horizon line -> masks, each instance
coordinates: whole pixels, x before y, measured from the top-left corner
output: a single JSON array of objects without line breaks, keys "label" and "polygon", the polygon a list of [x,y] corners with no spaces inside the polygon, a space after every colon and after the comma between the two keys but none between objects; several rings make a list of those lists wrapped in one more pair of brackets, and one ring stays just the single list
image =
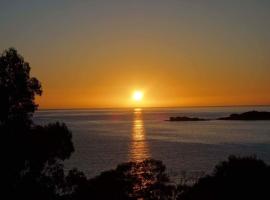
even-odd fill
[{"label": "horizon line", "polygon": [[109,109],[133,109],[137,108],[148,109],[157,109],[180,108],[204,108],[211,107],[209,108],[218,107],[270,107],[270,104],[262,105],[264,104],[258,105],[251,104],[249,105],[218,105],[200,106],[156,106],[150,107],[146,106],[122,107],[73,107],[75,108],[70,107],[64,108],[66,107],[60,108],[38,108],[37,111],[50,110],[91,110],[98,109],[96,110]]}]

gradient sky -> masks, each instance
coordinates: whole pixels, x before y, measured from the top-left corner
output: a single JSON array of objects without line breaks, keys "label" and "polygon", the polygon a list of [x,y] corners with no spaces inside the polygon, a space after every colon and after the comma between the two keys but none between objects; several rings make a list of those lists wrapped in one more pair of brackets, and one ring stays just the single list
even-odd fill
[{"label": "gradient sky", "polygon": [[[42,98],[37,99],[41,108],[115,107],[137,106],[202,106],[225,105],[270,105],[270,0],[264,0],[135,0],[127,0],[57,1],[22,1],[0,0],[0,51],[10,47],[15,47],[22,54],[32,67],[32,75],[37,77],[42,83],[44,92]],[[135,105],[130,99],[131,92],[136,89],[144,90],[145,98],[139,105]]]}]

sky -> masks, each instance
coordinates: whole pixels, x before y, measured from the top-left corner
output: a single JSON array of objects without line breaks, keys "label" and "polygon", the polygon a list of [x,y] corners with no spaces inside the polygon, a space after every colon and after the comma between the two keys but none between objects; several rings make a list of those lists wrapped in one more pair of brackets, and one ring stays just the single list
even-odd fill
[{"label": "sky", "polygon": [[[270,0],[135,0],[88,0],[64,0],[6,1],[0,0],[0,51],[14,46],[31,66],[31,75],[37,77],[42,83],[44,93],[37,100],[41,108],[94,108],[117,107],[166,107],[199,106],[258,105],[270,105]],[[133,90],[142,90],[145,98],[139,103],[132,101],[131,96]]]}]

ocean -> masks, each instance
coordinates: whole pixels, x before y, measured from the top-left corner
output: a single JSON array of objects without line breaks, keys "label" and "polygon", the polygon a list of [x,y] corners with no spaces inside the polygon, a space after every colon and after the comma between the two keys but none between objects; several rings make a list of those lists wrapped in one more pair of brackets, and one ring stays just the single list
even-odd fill
[{"label": "ocean", "polygon": [[218,162],[225,160],[232,154],[240,156],[251,155],[255,155],[270,164],[270,121],[225,121],[217,120],[203,121],[173,122],[165,121],[172,116],[182,116],[197,117],[211,119],[227,116],[233,113],[239,113],[252,110],[265,111],[270,111],[270,106],[261,107],[203,107],[181,108],[157,108],[113,109],[81,109],[59,110],[40,110],[35,113],[34,120],[37,124],[45,124],[57,121],[64,122],[73,133],[73,140],[75,151],[69,160],[65,161],[65,168],[70,169],[75,167],[82,171],[89,177],[93,177],[105,170],[109,170],[115,168],[118,164],[129,161],[140,161],[147,158],[151,158],[161,160],[166,165],[168,174],[176,177],[183,172],[192,173],[203,172],[210,173]]}]

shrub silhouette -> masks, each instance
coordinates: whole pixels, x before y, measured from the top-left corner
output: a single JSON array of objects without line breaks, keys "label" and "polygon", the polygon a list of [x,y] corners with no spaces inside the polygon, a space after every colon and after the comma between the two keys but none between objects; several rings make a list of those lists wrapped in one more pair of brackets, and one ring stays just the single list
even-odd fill
[{"label": "shrub silhouette", "polygon": [[241,199],[269,199],[270,195],[269,193],[270,177],[270,167],[260,160],[255,157],[242,157],[230,156],[228,160],[220,163],[216,166],[214,171],[212,175],[205,176],[198,181],[198,183],[191,187],[186,187],[179,196],[178,200],[193,200],[206,199],[210,200]]},{"label": "shrub silhouette", "polygon": [[175,187],[171,184],[169,179],[165,172],[165,165],[160,161],[151,159],[140,162],[131,162],[125,163],[118,165],[116,169],[108,171],[103,172],[98,176],[92,179],[87,180],[84,176],[80,175],[81,179],[77,179],[78,175],[74,178],[73,174],[69,175],[68,178],[69,180],[71,176],[73,180],[76,179],[76,181],[71,181],[73,185],[77,181],[77,186],[74,191],[76,191],[70,196],[70,199],[78,200],[87,198],[92,199],[101,200],[106,199],[117,200],[150,199],[148,200],[161,199],[173,199],[174,195]]}]

